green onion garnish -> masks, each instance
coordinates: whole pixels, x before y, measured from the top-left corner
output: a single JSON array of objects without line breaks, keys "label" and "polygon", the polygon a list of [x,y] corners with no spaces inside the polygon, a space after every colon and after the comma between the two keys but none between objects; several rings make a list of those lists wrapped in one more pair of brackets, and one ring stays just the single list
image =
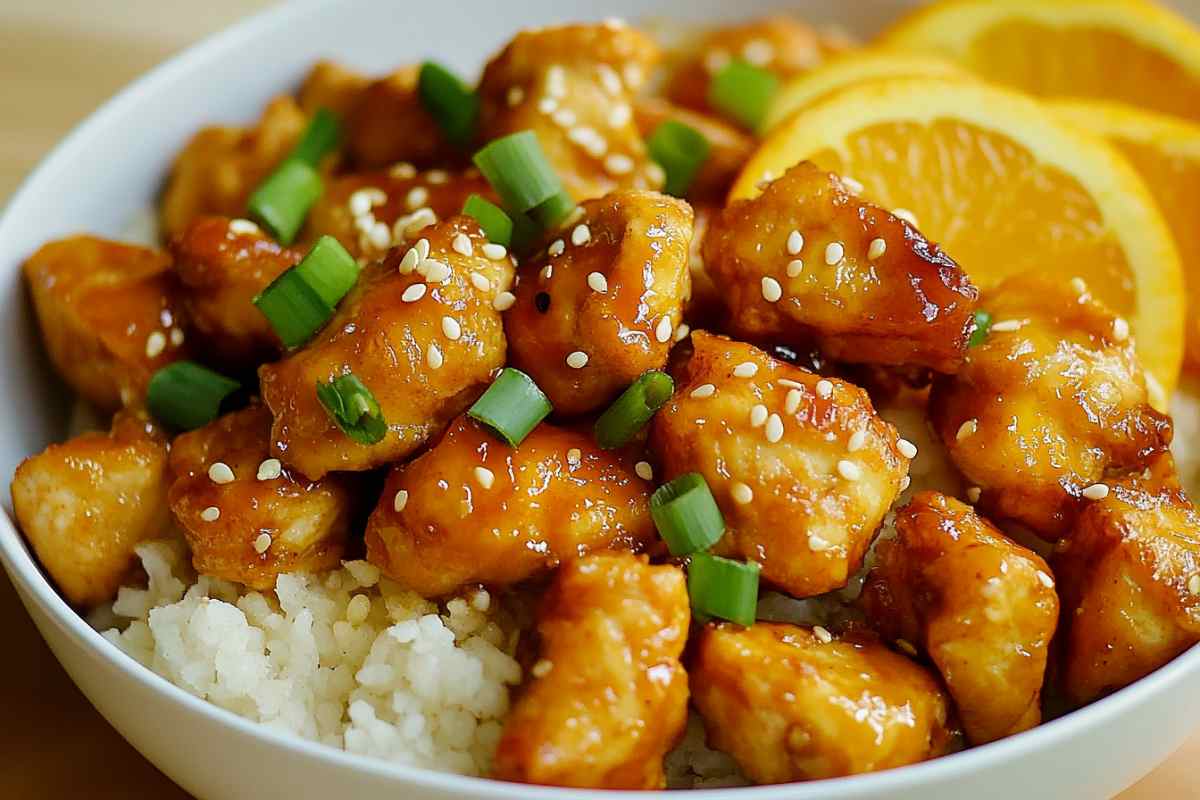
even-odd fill
[{"label": "green onion garnish", "polygon": [[300,140],[288,157],[317,167],[325,156],[337,148],[341,137],[340,121],[334,113],[323,107],[316,112],[306,128]]},{"label": "green onion garnish", "polygon": [[576,209],[577,205],[573,199],[563,190],[531,210],[528,215],[544,230],[554,229]]},{"label": "green onion garnish", "polygon": [[651,497],[651,515],[659,533],[674,556],[682,556],[704,550],[718,541],[724,533],[725,525],[721,512],[703,476],[698,473],[688,473],[660,486]]},{"label": "green onion garnish", "polygon": [[700,618],[717,618],[731,621],[746,627],[752,625],[756,618],[760,565],[754,562],[740,562],[705,553],[697,553],[691,557],[688,569],[688,589],[693,614]]},{"label": "green onion garnish", "polygon": [[190,430],[200,427],[210,422],[219,415],[221,403],[241,386],[238,382],[190,361],[178,361],[161,368],[149,380],[147,395],[147,405],[152,414],[161,421],[177,429]]},{"label": "green onion garnish", "polygon": [[469,408],[468,415],[486,426],[511,446],[517,446],[552,410],[552,404],[529,375],[513,368],[504,368],[486,392]]},{"label": "green onion garnish", "polygon": [[673,379],[664,372],[652,370],[644,373],[618,397],[596,421],[594,431],[597,442],[602,449],[618,448],[629,442],[649,421],[659,408],[669,400],[674,390]]},{"label": "green onion garnish", "polygon": [[709,87],[708,96],[709,104],[726,116],[753,131],[758,131],[778,87],[778,79],[773,73],[740,60],[733,60],[715,75]]},{"label": "green onion garnish", "polygon": [[647,141],[649,156],[662,167],[666,175],[664,193],[683,198],[696,175],[708,157],[710,150],[709,142],[703,134],[690,126],[674,120],[666,120],[658,126]]},{"label": "green onion garnish", "polygon": [[974,312],[974,329],[971,334],[968,341],[968,347],[974,347],[980,345],[986,340],[993,320],[991,314],[984,310],[978,310]]},{"label": "green onion garnish", "polygon": [[357,280],[359,270],[358,263],[335,238],[326,235],[321,237],[305,257],[297,264],[280,275],[253,299],[253,303],[266,317],[286,347],[294,348],[308,341],[332,316],[337,304],[354,285]]},{"label": "green onion garnish", "polygon": [[455,75],[444,67],[434,62],[427,61],[421,65],[418,81],[418,95],[423,106],[434,117],[446,139],[456,146],[464,146],[470,143],[475,136],[480,105],[478,95],[472,91]]},{"label": "green onion garnish", "polygon": [[321,194],[323,182],[314,167],[302,161],[289,159],[256,188],[249,200],[248,207],[250,214],[267,228],[270,233],[282,244],[290,245],[303,225],[309,210]]},{"label": "green onion garnish", "polygon": [[560,194],[563,190],[560,179],[549,164],[534,133],[526,130],[492,141],[474,155],[473,161],[500,197],[507,212],[512,216],[529,212]]},{"label": "green onion garnish", "polygon": [[316,391],[319,401],[340,429],[357,444],[372,445],[383,439],[387,432],[387,426],[377,401],[372,393],[357,377],[350,373],[338,377],[327,383],[317,382]]},{"label": "green onion garnish", "polygon": [[507,247],[511,244],[513,231],[513,220],[501,209],[484,198],[477,194],[470,194],[464,204],[463,214],[473,217],[478,223],[489,241]]}]

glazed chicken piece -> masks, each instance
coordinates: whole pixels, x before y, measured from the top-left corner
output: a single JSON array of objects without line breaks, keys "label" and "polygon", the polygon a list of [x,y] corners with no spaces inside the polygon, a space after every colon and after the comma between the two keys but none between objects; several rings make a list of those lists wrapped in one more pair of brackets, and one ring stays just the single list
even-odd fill
[{"label": "glazed chicken piece", "polygon": [[[402,459],[427,441],[482,394],[495,370],[505,365],[506,345],[498,306],[511,303],[512,261],[507,255],[494,258],[478,225],[468,217],[456,217],[426,229],[413,248],[395,248],[381,261],[367,266],[328,324],[309,343],[277,363],[264,365],[259,372],[262,398],[273,413],[272,454],[311,479],[319,479],[332,470],[366,470]],[[375,444],[360,444],[348,438],[317,399],[316,386],[352,372],[375,396],[387,425],[386,436]]]},{"label": "glazed chicken piece", "polygon": [[709,745],[732,755],[748,778],[761,785],[847,776],[897,767],[944,755],[957,744],[950,701],[934,676],[923,667],[888,648],[863,630],[834,638],[826,629],[760,622],[748,629],[726,624],[704,627],[689,663],[694,704],[705,721]]},{"label": "glazed chicken piece", "polygon": [[532,678],[507,718],[495,760],[493,777],[505,780],[572,787],[616,789],[663,789],[665,784],[662,759],[682,735],[687,717],[688,679],[679,659],[687,637],[690,608],[683,571],[671,565],[650,566],[643,557],[613,553],[592,555],[563,566],[541,603],[538,622],[542,656],[532,669]]},{"label": "glazed chicken piece", "polygon": [[217,419],[203,427],[174,438],[169,461],[173,479],[168,495],[171,511],[184,532],[197,573],[240,583],[259,590],[274,590],[278,574],[294,572],[319,572],[337,567],[344,551],[354,512],[352,475],[336,475],[312,482],[286,468],[270,455],[270,412],[256,404]]},{"label": "glazed chicken piece", "polygon": [[609,23],[542,28],[520,32],[485,68],[479,85],[481,141],[531,129],[568,193],[577,201],[599,197],[618,189],[659,189],[664,178],[661,168],[649,160],[633,114],[631,102],[660,56],[657,46],[647,35],[624,25]]},{"label": "glazed chicken piece", "polygon": [[344,146],[347,154],[357,168],[365,170],[383,168],[398,162],[408,162],[423,166],[434,166],[461,159],[463,155],[445,139],[435,119],[425,108],[418,95],[419,66],[411,64],[368,84],[347,111],[344,122]]},{"label": "glazed chicken piece", "polygon": [[767,70],[784,80],[806,72],[831,56],[851,48],[853,43],[842,34],[832,31],[820,31],[795,19],[783,16],[774,16],[712,30],[697,41],[673,72],[666,89],[667,97],[680,105],[703,111],[709,110],[708,93],[712,78],[734,58]]},{"label": "glazed chicken piece", "polygon": [[745,133],[716,117],[678,106],[657,97],[642,97],[635,100],[634,110],[636,122],[643,138],[649,139],[661,124],[668,121],[680,122],[701,133],[708,142],[710,153],[693,180],[685,196],[692,202],[700,201],[722,205],[733,181],[748,160],[755,146],[754,140]]},{"label": "glazed chicken piece", "polygon": [[694,471],[704,476],[724,516],[727,531],[712,552],[760,562],[763,579],[795,596],[808,597],[842,587],[860,567],[867,548],[905,479],[911,445],[898,439],[895,428],[876,415],[867,393],[851,384],[819,376],[773,359],[754,347],[702,332],[693,333],[694,355],[677,377],[675,396],[654,416],[650,442],[666,481]]},{"label": "glazed chicken piece", "polygon": [[523,262],[516,303],[504,320],[514,365],[533,377],[552,402],[557,413],[571,416],[602,408],[646,370],[663,368],[689,287],[688,256],[692,217],[689,207],[681,201],[651,192],[620,192],[584,204],[582,221],[566,230],[544,250]]},{"label": "glazed chicken piece", "polygon": [[956,466],[982,491],[980,506],[986,513],[1019,521],[1051,540],[1065,533],[1087,487],[1101,480],[1109,469],[1133,468],[1150,455],[1167,449],[1172,437],[1171,421],[1149,405],[1146,380],[1129,336],[1129,326],[1080,288],[1033,276],[1019,276],[987,292],[981,305],[994,319],[986,340],[970,350],[959,373],[936,381],[931,397],[930,418]]},{"label": "glazed chicken piece", "polygon": [[277,277],[302,259],[306,251],[299,248],[283,248],[249,220],[218,217],[200,217],[191,224],[169,244],[181,288],[179,294],[192,330],[203,338],[206,357],[233,372],[247,370],[278,357],[284,348],[267,318],[253,303],[254,298]]},{"label": "glazed chicken piece", "polygon": [[830,358],[841,361],[921,366],[952,373],[961,362],[974,325],[973,314],[978,293],[958,265],[907,222],[849,192],[839,178],[803,161],[769,184],[757,198],[732,202],[714,221],[704,243],[704,262],[726,305],[732,334],[751,339],[794,343],[813,339]]},{"label": "glazed chicken piece", "polygon": [[174,277],[170,271],[170,259],[163,252],[87,236],[77,236],[45,244],[23,265],[47,352],[58,372],[75,391],[99,410],[112,412],[126,405],[140,406],[144,401],[146,386],[155,370],[186,355],[187,350]]},{"label": "glazed chicken piece", "polygon": [[400,163],[385,171],[347,175],[331,180],[309,215],[307,237],[314,241],[322,235],[331,235],[338,239],[352,255],[373,258],[381,257],[389,248],[417,238],[425,227],[461,213],[465,200],[474,193],[496,201],[488,184],[476,170],[452,173],[439,169],[419,172],[409,163]]},{"label": "glazed chicken piece", "polygon": [[1063,651],[1062,688],[1069,700],[1081,705],[1121,688],[1157,669],[1200,640],[1200,515],[1179,485],[1170,454],[1155,458],[1147,469],[1105,484],[1109,490],[1103,498],[1089,501],[1053,557],[1063,602]]},{"label": "glazed chicken piece", "polygon": [[298,91],[297,100],[304,113],[311,116],[322,108],[332,112],[344,121],[361,98],[363,92],[371,83],[371,79],[334,61],[322,60],[315,63]]},{"label": "glazed chicken piece", "polygon": [[194,136],[176,158],[162,199],[161,220],[164,233],[168,238],[181,234],[194,219],[201,216],[239,217],[245,213],[249,196],[294,147],[307,125],[308,118],[291,97],[281,97],[271,101],[254,127],[215,126],[202,130]]},{"label": "glazed chicken piece", "polygon": [[936,492],[921,492],[896,515],[897,538],[882,541],[876,546],[877,562],[869,574],[862,598],[870,619],[886,637],[914,644],[926,653],[940,671],[957,708],[966,735],[973,744],[983,744],[1034,727],[1041,721],[1040,697],[1047,661],[1047,652],[1057,626],[1059,606],[1049,568],[1039,555],[1013,542],[965,504]]},{"label": "glazed chicken piece", "polygon": [[43,566],[71,604],[83,607],[96,606],[111,600],[136,566],[135,547],[145,540],[164,535],[168,531],[167,484],[167,445],[165,437],[147,420],[133,412],[118,412],[109,432],[87,432],[24,460],[16,469],[12,484],[13,509],[20,527]]},{"label": "glazed chicken piece", "polygon": [[367,526],[368,559],[404,587],[428,598],[447,596],[470,583],[503,588],[600,549],[642,550],[656,542],[655,528],[649,514],[649,498],[654,485],[636,475],[632,458],[598,448],[591,434],[541,423],[516,447],[510,447],[464,415],[454,422],[441,440],[417,459],[393,469]]}]

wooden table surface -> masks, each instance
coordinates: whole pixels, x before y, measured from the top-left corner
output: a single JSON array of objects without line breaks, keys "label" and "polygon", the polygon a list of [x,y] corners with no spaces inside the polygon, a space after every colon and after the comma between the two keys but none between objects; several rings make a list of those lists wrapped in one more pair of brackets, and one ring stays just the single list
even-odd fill
[{"label": "wooden table surface", "polygon": [[[0,143],[0,204],[38,160],[76,123],[127,82],[178,49],[272,3],[268,0],[209,0],[196,4],[153,0],[118,0],[117,4],[82,0],[58,0],[52,3],[22,3],[17,0],[0,0],[0,92],[6,111]],[[5,766],[0,772],[0,798],[87,798],[94,800],[137,797],[171,800],[188,797],[124,742],[88,704],[56,662],[27,617],[6,577],[0,572],[0,627],[9,635],[8,656],[0,667],[0,706],[6,713],[0,729],[0,748]],[[1200,756],[1200,733],[1163,765],[1121,796],[1120,800],[1200,797],[1200,775],[1194,767]]]}]

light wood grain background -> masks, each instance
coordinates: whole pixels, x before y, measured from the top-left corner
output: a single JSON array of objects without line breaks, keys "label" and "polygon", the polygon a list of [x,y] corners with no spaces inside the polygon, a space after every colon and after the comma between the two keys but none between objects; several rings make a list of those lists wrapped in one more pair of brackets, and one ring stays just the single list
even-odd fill
[{"label": "light wood grain background", "polygon": [[[47,2],[0,0],[0,95],[4,109],[0,147],[0,204],[17,186],[22,178],[69,129],[135,76],[184,46],[271,4],[270,0],[206,0],[196,3],[155,0],[54,0]],[[0,727],[0,798],[86,798],[97,800],[134,797],[173,800],[188,797],[120,738],[80,695],[41,640],[5,577],[0,573],[0,629],[7,633],[6,657],[0,665],[0,705],[5,717]],[[1120,800],[1157,800],[1200,797],[1200,774],[1194,767],[1200,756],[1200,733],[1180,752],[1132,789],[1120,796]]]}]

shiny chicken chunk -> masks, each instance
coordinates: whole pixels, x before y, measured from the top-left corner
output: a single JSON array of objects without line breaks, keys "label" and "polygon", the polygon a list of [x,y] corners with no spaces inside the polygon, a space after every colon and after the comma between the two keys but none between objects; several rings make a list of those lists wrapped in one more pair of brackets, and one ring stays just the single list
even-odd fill
[{"label": "shiny chicken chunk", "polygon": [[688,680],[679,658],[687,637],[690,610],[684,574],[673,565],[651,566],[642,558],[624,553],[588,556],[563,567],[541,602],[538,624],[542,657],[532,669],[533,677],[507,719],[495,759],[494,778],[531,783],[606,789],[662,789],[665,784],[662,759],[683,733],[687,714]]},{"label": "shiny chicken chunk", "polygon": [[985,341],[971,348],[959,373],[936,382],[931,397],[930,418],[956,466],[982,491],[980,506],[988,513],[1020,521],[1049,539],[1064,534],[1086,488],[1103,478],[1106,470],[1137,466],[1145,457],[1165,449],[1172,439],[1171,421],[1149,405],[1146,381],[1126,324],[1093,299],[1085,290],[1029,275],[1007,281],[986,294],[981,305],[994,319]]},{"label": "shiny chicken chunk", "polygon": [[322,60],[314,64],[298,91],[297,100],[304,113],[312,115],[322,108],[329,110],[344,120],[360,98],[363,91],[371,82],[369,78],[336,62]]},{"label": "shiny chicken chunk", "polygon": [[281,466],[269,453],[270,413],[260,405],[255,405],[224,416],[199,429],[177,436],[170,449],[170,467],[173,478],[168,495],[171,511],[185,533],[196,572],[264,590],[274,589],[278,574],[293,572],[318,572],[336,567],[343,553],[354,510],[351,476],[339,475],[312,482]]},{"label": "shiny chicken chunk", "polygon": [[702,631],[689,664],[694,702],[705,722],[709,744],[732,755],[748,778],[761,785],[845,776],[893,768],[943,755],[956,744],[950,700],[927,670],[860,631],[836,639],[825,630],[761,622],[748,629],[728,625],[708,626]]},{"label": "shiny chicken chunk", "polygon": [[531,129],[569,194],[577,201],[599,197],[617,189],[659,189],[664,178],[661,168],[649,161],[633,114],[632,101],[658,59],[658,48],[648,36],[632,28],[614,23],[543,28],[521,32],[486,66],[479,85],[481,139],[485,141]]},{"label": "shiny chicken chunk", "polygon": [[716,117],[674,105],[658,97],[641,97],[635,103],[634,110],[636,122],[644,138],[649,139],[663,122],[678,122],[690,127],[703,135],[709,146],[709,152],[687,191],[688,201],[703,201],[722,204],[729,189],[754,149],[756,143],[749,135]]},{"label": "shiny chicken chunk", "polygon": [[165,534],[169,521],[167,505],[167,446],[165,437],[143,418],[126,411],[115,416],[111,431],[85,433],[24,460],[17,468],[12,483],[13,508],[19,524],[42,564],[70,603],[89,608],[111,600],[136,566],[135,547],[143,541]]},{"label": "shiny chicken chunk", "polygon": [[[497,303],[503,305],[514,270],[509,256],[490,258],[483,233],[472,219],[459,216],[426,230],[413,247],[393,249],[384,260],[366,267],[328,325],[308,344],[279,362],[263,366],[259,373],[263,399],[274,415],[272,453],[308,477],[316,480],[332,470],[365,470],[402,459],[419,447],[474,401],[486,387],[494,371],[505,364],[505,339]],[[387,425],[386,436],[375,444],[359,444],[348,438],[318,400],[315,386],[352,372],[375,396]]]},{"label": "shiny chicken chunk", "polygon": [[126,405],[142,405],[146,387],[154,371],[186,354],[185,334],[169,258],[162,252],[87,236],[77,236],[43,245],[23,266],[49,358],[73,390],[100,410],[113,411]]},{"label": "shiny chicken chunk", "polygon": [[578,414],[602,408],[646,370],[663,368],[689,287],[688,256],[692,216],[686,203],[652,192],[621,192],[584,204],[582,221],[568,228],[542,252],[524,262],[515,306],[506,315],[505,324],[514,365],[533,376],[560,414]]},{"label": "shiny chicken chunk", "polygon": [[425,108],[418,95],[419,67],[414,65],[402,68],[368,84],[348,107],[345,117],[345,150],[351,161],[360,169],[384,168],[399,162],[410,162],[422,166],[434,166],[460,159],[461,155],[444,137],[435,119]]},{"label": "shiny chicken chunk", "polygon": [[793,342],[815,341],[830,358],[843,361],[926,367],[952,373],[962,360],[974,324],[973,313],[978,292],[955,262],[905,221],[849,192],[839,178],[804,161],[767,186],[757,198],[732,202],[713,223],[703,245],[704,263],[724,300],[732,333],[756,340]]},{"label": "shiny chicken chunk", "polygon": [[1041,721],[1040,698],[1047,662],[1047,652],[1057,626],[1059,606],[1050,570],[1041,557],[1009,539],[963,503],[935,492],[922,492],[897,514],[897,537],[877,544],[877,563],[869,574],[863,597],[871,621],[888,637],[918,645],[935,663],[953,697],[967,736],[973,744],[983,744],[1033,727]]},{"label": "shiny chicken chunk", "polygon": [[1109,484],[1107,496],[1088,503],[1053,557],[1062,594],[1064,623],[1062,687],[1067,697],[1080,705],[1128,685],[1163,665],[1200,640],[1200,515],[1180,487],[1170,455],[1155,459],[1150,468]]},{"label": "shiny chicken chunk", "polygon": [[650,442],[666,480],[694,471],[704,475],[723,513],[727,532],[712,550],[761,563],[763,579],[798,597],[806,597],[841,588],[859,567],[881,521],[900,490],[909,463],[894,427],[877,416],[866,393],[848,382],[826,379],[774,359],[754,347],[697,331],[692,338],[696,350],[677,381],[675,396],[655,415]]},{"label": "shiny chicken chunk", "polygon": [[514,449],[465,416],[456,421],[436,445],[414,461],[393,470],[367,528],[368,559],[402,585],[426,597],[443,597],[470,583],[503,588],[597,549],[643,549],[655,541],[655,530],[649,514],[650,483],[636,476],[632,460],[598,448],[589,434],[541,423]]}]

